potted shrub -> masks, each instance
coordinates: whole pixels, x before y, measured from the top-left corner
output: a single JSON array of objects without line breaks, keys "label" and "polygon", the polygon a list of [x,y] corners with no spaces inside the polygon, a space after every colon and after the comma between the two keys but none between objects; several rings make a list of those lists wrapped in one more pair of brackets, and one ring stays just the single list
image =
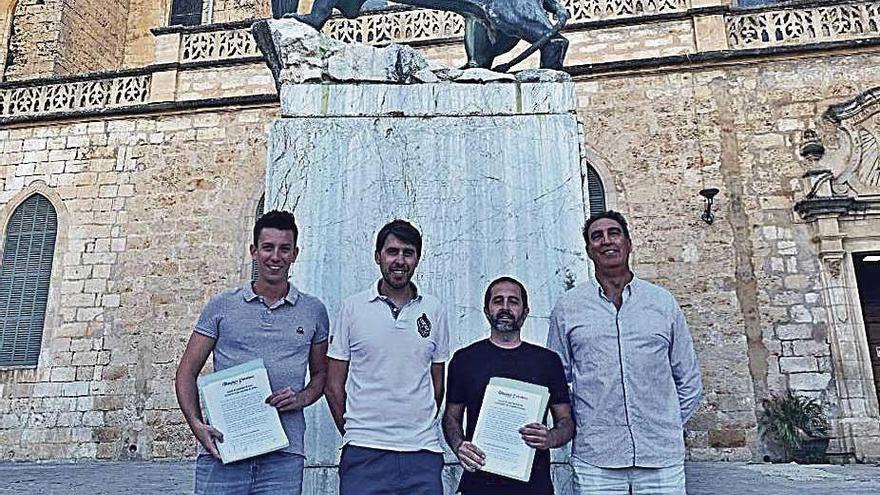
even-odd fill
[{"label": "potted shrub", "polygon": [[800,463],[809,463],[824,462],[829,440],[828,434],[830,429],[821,404],[817,399],[794,395],[790,390],[783,395],[774,395],[762,401],[763,410],[758,421],[762,437],[767,437],[783,448],[788,458]]}]

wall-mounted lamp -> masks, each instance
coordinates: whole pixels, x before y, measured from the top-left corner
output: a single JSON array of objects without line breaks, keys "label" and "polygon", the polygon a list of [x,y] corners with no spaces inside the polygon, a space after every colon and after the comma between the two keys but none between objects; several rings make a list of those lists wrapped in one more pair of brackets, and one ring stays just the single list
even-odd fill
[{"label": "wall-mounted lamp", "polygon": [[719,193],[719,189],[715,188],[707,188],[700,191],[699,194],[705,198],[706,202],[705,210],[701,216],[702,220],[711,225],[714,221],[715,218],[712,212],[713,198]]}]

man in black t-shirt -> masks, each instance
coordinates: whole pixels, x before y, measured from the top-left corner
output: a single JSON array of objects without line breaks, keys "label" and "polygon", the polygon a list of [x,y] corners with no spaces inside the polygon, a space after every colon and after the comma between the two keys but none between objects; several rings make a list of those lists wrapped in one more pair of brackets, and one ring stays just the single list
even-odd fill
[{"label": "man in black t-shirt", "polygon": [[[484,312],[491,326],[490,336],[456,352],[449,365],[443,429],[447,441],[465,470],[458,488],[463,495],[553,495],[553,488],[550,475],[550,448],[557,448],[568,442],[574,434],[574,423],[571,416],[570,398],[561,360],[555,352],[521,341],[520,330],[528,314],[528,302],[526,290],[520,282],[510,277],[502,277],[492,282],[487,289],[484,300]],[[487,385],[492,377],[508,378],[544,386],[550,390],[549,409],[555,426],[549,430],[545,424],[547,415],[545,411],[542,423],[531,423],[520,428],[519,432],[524,442],[536,450],[530,480],[524,482],[480,471],[485,462],[485,453],[471,441]],[[467,417],[467,430],[462,427],[465,412]]]}]

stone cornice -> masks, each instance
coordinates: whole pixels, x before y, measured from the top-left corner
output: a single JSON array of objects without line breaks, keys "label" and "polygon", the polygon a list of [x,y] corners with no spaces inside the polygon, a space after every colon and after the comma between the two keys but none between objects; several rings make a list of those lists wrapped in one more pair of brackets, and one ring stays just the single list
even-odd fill
[{"label": "stone cornice", "polygon": [[853,210],[858,202],[855,198],[847,197],[834,197],[830,198],[815,198],[802,200],[795,204],[794,209],[804,220],[811,221],[822,216],[839,216],[844,215]]}]

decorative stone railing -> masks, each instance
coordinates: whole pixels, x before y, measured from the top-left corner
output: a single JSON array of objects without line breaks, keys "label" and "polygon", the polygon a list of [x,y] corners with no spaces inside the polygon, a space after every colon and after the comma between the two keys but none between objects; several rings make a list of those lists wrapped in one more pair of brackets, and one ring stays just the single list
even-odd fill
[{"label": "decorative stone railing", "polygon": [[726,21],[729,48],[734,50],[804,44],[876,37],[880,36],[880,1],[847,3],[832,5],[790,6],[783,8],[763,9],[727,14]]},{"label": "decorative stone railing", "polygon": [[368,44],[386,44],[392,42],[400,43],[439,40],[464,36],[464,17],[450,12],[422,9],[410,9],[406,8],[367,13],[355,19],[348,19],[341,17],[335,17],[329,20],[322,31],[329,36],[344,42],[358,42]]},{"label": "decorative stone railing", "polygon": [[[407,43],[440,40],[464,36],[464,21],[461,16],[448,12],[425,9],[396,8],[366,13],[355,19],[336,17],[329,20],[324,28],[324,32],[336,39],[346,42],[359,42],[368,44]],[[619,18],[642,17],[675,12],[682,12],[688,9],[689,0],[562,0],[570,15],[569,24]]]},{"label": "decorative stone railing", "polygon": [[11,87],[0,89],[0,117],[18,117],[47,114],[59,114],[86,111],[101,110],[139,105],[148,102],[150,91],[150,74],[136,75],[53,83],[25,83]]},{"label": "decorative stone railing", "polygon": [[220,60],[260,56],[260,51],[248,28],[244,28],[214,31],[183,33],[181,40],[179,62],[185,62]]},{"label": "decorative stone railing", "polygon": [[684,11],[689,8],[690,0],[562,0],[571,17],[569,22],[573,23],[632,17],[642,17]]}]

